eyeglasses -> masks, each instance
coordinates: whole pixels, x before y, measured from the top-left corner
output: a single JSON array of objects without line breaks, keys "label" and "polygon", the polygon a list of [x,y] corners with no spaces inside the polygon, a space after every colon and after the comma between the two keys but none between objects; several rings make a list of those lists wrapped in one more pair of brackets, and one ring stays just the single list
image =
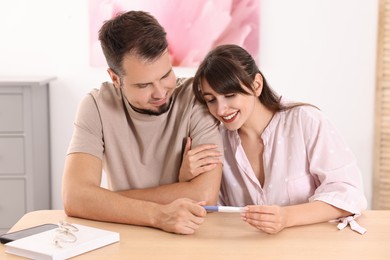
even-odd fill
[{"label": "eyeglasses", "polygon": [[73,225],[65,221],[61,221],[58,223],[58,227],[55,232],[55,236],[53,240],[54,243],[57,247],[62,248],[64,247],[64,244],[69,243],[73,243],[77,241],[77,236],[73,233],[79,231],[79,229]]}]

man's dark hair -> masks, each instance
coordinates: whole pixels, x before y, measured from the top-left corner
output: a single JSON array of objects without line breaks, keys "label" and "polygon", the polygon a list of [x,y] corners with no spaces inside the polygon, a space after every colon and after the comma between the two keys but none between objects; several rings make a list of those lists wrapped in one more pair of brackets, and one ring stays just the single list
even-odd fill
[{"label": "man's dark hair", "polygon": [[108,65],[114,72],[120,76],[124,75],[123,65],[122,67],[124,57],[129,54],[136,55],[145,60],[153,60],[161,56],[162,53],[167,49],[168,45],[164,28],[160,25],[156,19],[148,13],[141,11],[128,11],[130,12],[120,13],[112,19],[105,21],[99,32],[99,40]]}]

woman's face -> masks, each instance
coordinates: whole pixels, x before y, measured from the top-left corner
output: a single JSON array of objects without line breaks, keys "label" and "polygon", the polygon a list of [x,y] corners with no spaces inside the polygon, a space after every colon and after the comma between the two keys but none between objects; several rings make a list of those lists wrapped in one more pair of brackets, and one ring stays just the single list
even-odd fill
[{"label": "woman's face", "polygon": [[[227,129],[232,130],[237,130],[243,126],[252,116],[254,111],[256,102],[260,102],[258,98],[257,93],[246,95],[239,93],[219,94],[214,91],[211,87],[206,80],[202,79],[201,85],[203,96],[208,108],[210,113],[217,119],[223,123]],[[245,89],[247,87],[241,86]]]}]

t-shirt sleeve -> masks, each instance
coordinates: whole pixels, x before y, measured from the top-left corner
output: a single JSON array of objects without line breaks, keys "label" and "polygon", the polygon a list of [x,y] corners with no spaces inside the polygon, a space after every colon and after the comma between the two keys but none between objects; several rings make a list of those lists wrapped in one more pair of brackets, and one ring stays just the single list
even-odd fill
[{"label": "t-shirt sleeve", "polygon": [[102,125],[97,105],[94,98],[92,94],[88,94],[82,101],[79,106],[74,123],[74,128],[73,133],[70,144],[68,148],[67,154],[78,153],[85,153],[90,154],[99,158],[102,160],[103,158],[104,144],[102,130]]},{"label": "t-shirt sleeve", "polygon": [[196,101],[194,103],[190,124],[190,135],[192,139],[192,147],[195,147],[201,144],[216,144],[221,153],[224,151],[223,146],[222,138],[219,129],[218,130],[219,122],[208,112],[208,108]]}]

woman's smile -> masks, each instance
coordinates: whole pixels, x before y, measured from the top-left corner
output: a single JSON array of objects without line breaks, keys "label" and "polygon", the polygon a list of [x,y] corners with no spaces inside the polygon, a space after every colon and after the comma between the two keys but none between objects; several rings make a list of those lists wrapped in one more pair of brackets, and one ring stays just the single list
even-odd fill
[{"label": "woman's smile", "polygon": [[238,114],[238,111],[235,112],[231,114],[226,116],[222,116],[223,121],[226,123],[228,123],[233,122]]}]

